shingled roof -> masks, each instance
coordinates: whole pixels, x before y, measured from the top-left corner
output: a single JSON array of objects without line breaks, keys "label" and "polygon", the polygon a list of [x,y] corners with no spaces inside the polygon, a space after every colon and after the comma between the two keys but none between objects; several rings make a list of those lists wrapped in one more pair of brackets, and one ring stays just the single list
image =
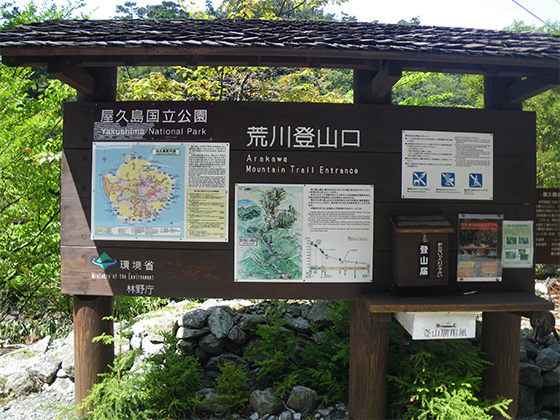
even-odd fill
[{"label": "shingled roof", "polygon": [[375,70],[386,69],[408,70],[482,74],[495,76],[536,77],[557,84],[560,64],[560,36],[537,33],[354,22],[263,20],[218,20],[56,20],[30,24],[0,32],[0,53],[5,64],[15,66],[51,66],[63,59],[65,64],[77,67],[100,67],[130,65],[242,65],[261,66],[328,67]]}]

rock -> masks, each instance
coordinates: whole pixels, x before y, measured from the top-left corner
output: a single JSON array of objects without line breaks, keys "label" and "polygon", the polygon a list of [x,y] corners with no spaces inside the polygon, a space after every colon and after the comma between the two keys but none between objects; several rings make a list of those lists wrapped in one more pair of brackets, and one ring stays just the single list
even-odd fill
[{"label": "rock", "polygon": [[215,413],[221,411],[221,405],[219,402],[219,393],[213,388],[204,388],[196,393],[197,396],[203,396],[203,401],[199,408],[200,410],[205,411],[211,413]]},{"label": "rock", "polygon": [[30,345],[29,344],[28,350],[36,355],[46,353],[52,341],[52,337],[49,335],[42,339]]},{"label": "rock", "polygon": [[536,344],[527,339],[525,339],[522,344],[525,349],[527,353],[527,356],[531,359],[536,359],[537,356],[539,352],[539,349]]},{"label": "rock", "polygon": [[211,331],[208,327],[198,328],[200,329],[192,328],[180,327],[177,331],[176,336],[177,338],[182,339],[189,339],[198,337],[206,334]]},{"label": "rock", "polygon": [[317,392],[309,388],[302,386],[295,386],[292,390],[290,395],[286,404],[288,407],[298,412],[306,413],[310,413],[316,406],[316,401],[318,397]]},{"label": "rock", "polygon": [[526,349],[522,347],[520,350],[520,361],[523,362],[527,362],[529,359],[527,354],[527,350]]},{"label": "rock", "polygon": [[247,341],[248,337],[248,336],[239,326],[235,325],[236,326],[233,326],[228,334],[227,338],[233,342],[239,345],[243,344]]},{"label": "rock", "polygon": [[195,309],[188,311],[183,315],[181,319],[180,326],[191,329],[197,329],[202,328],[205,324],[207,319],[210,314],[210,312],[206,310],[202,309]]},{"label": "rock", "polygon": [[535,364],[531,363],[522,362],[520,365],[519,380],[519,384],[528,386],[532,388],[542,388],[543,384],[543,379],[541,375],[541,368]]},{"label": "rock", "polygon": [[197,344],[196,340],[192,339],[182,339],[178,341],[177,345],[183,354],[188,356],[193,355],[197,346]]},{"label": "rock", "polygon": [[212,355],[217,355],[221,353],[224,347],[225,343],[225,339],[220,339],[212,333],[209,333],[201,338],[198,342],[200,349],[205,352]]},{"label": "rock", "polygon": [[543,381],[543,386],[549,387],[552,386],[560,387],[560,366],[557,366],[556,368],[548,372],[544,373],[543,377],[542,375]]},{"label": "rock", "polygon": [[541,410],[540,414],[539,412],[539,417],[543,419],[547,419],[554,420],[555,418],[554,414],[551,412],[547,410]]},{"label": "rock", "polygon": [[152,342],[147,336],[142,342],[142,350],[145,356],[149,358],[150,357],[159,354],[163,353],[165,350],[165,346],[163,343],[157,342]]},{"label": "rock", "polygon": [[288,318],[286,321],[285,326],[297,332],[304,333],[309,333],[311,330],[311,324],[305,319],[301,317],[296,317],[298,318]]},{"label": "rock", "polygon": [[58,378],[52,383],[54,384],[50,385],[48,389],[57,392],[58,394],[65,395],[69,395],[73,393],[75,388],[75,384],[68,378]]},{"label": "rock", "polygon": [[281,412],[283,407],[283,403],[279,398],[275,396],[272,388],[268,388],[264,390],[256,390],[251,393],[249,401],[253,409],[261,415],[275,415]]},{"label": "rock", "polygon": [[549,348],[545,348],[540,351],[536,359],[536,363],[544,372],[549,371],[553,369],[557,366],[560,359],[560,353],[557,352]]},{"label": "rock", "polygon": [[535,391],[534,389],[524,385],[519,385],[518,404],[518,414],[520,417],[531,416],[535,411]]},{"label": "rock", "polygon": [[307,317],[308,320],[313,324],[317,324],[323,326],[330,324],[331,322],[327,313],[331,310],[330,301],[320,300],[314,303]]},{"label": "rock", "polygon": [[233,318],[231,316],[223,307],[216,307],[211,313],[208,318],[207,323],[211,333],[215,335],[219,339],[226,338],[234,324]]},{"label": "rock", "polygon": [[60,359],[57,359],[49,355],[43,354],[32,359],[30,369],[35,375],[42,383],[51,384],[54,380],[58,371],[60,370],[62,362]]},{"label": "rock", "polygon": [[28,369],[22,369],[8,376],[5,384],[5,388],[14,392],[18,394],[27,394],[39,391],[39,384],[36,379],[32,372]]},{"label": "rock", "polygon": [[265,323],[265,319],[262,315],[254,314],[243,314],[239,320],[238,325],[242,330],[246,331],[255,329],[257,325]]},{"label": "rock", "polygon": [[555,408],[557,413],[560,406],[560,393],[557,387],[548,387],[542,389],[542,391],[538,393],[536,400],[536,406],[542,408]]},{"label": "rock", "polygon": [[278,420],[293,420],[294,418],[291,412],[289,411],[284,411],[278,416]]},{"label": "rock", "polygon": [[205,368],[210,370],[219,371],[219,367],[227,361],[231,361],[237,364],[247,365],[238,355],[229,352],[225,352],[221,354],[210,358],[205,364]]}]

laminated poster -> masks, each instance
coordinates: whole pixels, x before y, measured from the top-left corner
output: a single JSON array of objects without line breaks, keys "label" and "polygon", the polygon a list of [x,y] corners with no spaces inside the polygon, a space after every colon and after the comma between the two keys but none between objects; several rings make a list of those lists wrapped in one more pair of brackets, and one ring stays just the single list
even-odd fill
[{"label": "laminated poster", "polygon": [[373,282],[373,222],[374,188],[370,185],[316,185],[236,184],[235,225],[235,279],[239,282],[313,282],[317,283],[354,282]]},{"label": "laminated poster", "polygon": [[498,282],[502,281],[502,264],[501,260],[502,250],[502,225],[503,215],[469,214],[460,214],[458,222],[458,255],[457,282]]},{"label": "laminated poster", "polygon": [[533,221],[503,221],[503,242],[504,246],[502,259],[504,268],[532,268],[533,264]]},{"label": "laminated poster", "polygon": [[229,143],[155,143],[93,142],[92,184],[92,219],[91,238],[95,240],[194,241],[227,242],[228,225]]}]

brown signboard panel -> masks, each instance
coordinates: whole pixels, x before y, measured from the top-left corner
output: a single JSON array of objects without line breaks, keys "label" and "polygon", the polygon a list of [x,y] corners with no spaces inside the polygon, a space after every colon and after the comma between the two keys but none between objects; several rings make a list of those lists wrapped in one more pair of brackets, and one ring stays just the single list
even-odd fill
[{"label": "brown signboard panel", "polygon": [[560,264],[560,189],[544,188],[538,188],[537,192],[536,216],[535,231],[535,262],[543,264]]},{"label": "brown signboard panel", "polygon": [[[509,220],[535,220],[535,123],[533,114],[517,111],[445,109],[360,105],[262,103],[205,103],[135,102],[131,103],[70,103],[66,105],[62,183],[62,291],[67,294],[100,295],[284,298],[322,298],[353,299],[363,292],[389,292],[393,286],[391,261],[393,248],[390,216],[394,214],[443,214],[454,230],[449,239],[449,283],[441,291],[458,292],[471,290],[474,286],[456,283],[457,217],[459,213],[499,213]],[[371,212],[372,226],[365,222],[352,228],[361,235],[350,234],[339,236],[331,223],[319,244],[307,237],[313,252],[300,251],[295,263],[324,271],[326,282],[316,281],[282,281],[283,267],[274,281],[235,282],[235,248],[246,239],[236,241],[236,188],[253,184],[288,190],[285,186],[330,186],[329,194],[337,194],[351,186],[374,186],[370,206],[360,207],[346,200],[340,207],[346,216]],[[401,194],[401,143],[403,130],[493,134],[493,200],[402,199]],[[130,225],[108,196],[103,203],[92,192],[92,178],[103,191],[117,191],[126,197],[126,188],[109,182],[124,179],[114,174],[127,168],[122,162],[143,157],[149,162],[159,162],[161,166],[145,163],[140,172],[150,186],[157,186],[148,202],[153,206],[156,237],[147,238],[141,228],[128,237]],[[225,239],[215,240],[201,228],[203,240],[189,239],[164,240],[169,231],[162,215],[186,194],[189,188],[200,194],[210,213],[216,213],[217,204],[210,204],[208,197],[219,197],[227,210]],[[475,286],[479,291],[532,290],[533,270],[505,270],[502,284],[481,284]],[[267,205],[258,202],[255,214],[248,204],[238,217],[249,231],[266,242],[256,223],[276,211],[276,207],[266,210]],[[295,201],[288,206],[288,197],[281,196],[276,215],[286,228],[291,226],[290,211],[302,218],[309,205]],[[363,259],[351,258],[364,250],[365,239],[373,242],[373,252],[366,264],[373,281],[354,281]],[[107,236],[91,234],[92,226],[102,225],[112,214],[124,235]],[[212,149],[211,145],[227,145],[227,175],[212,172],[212,159],[225,156]],[[208,188],[201,188],[213,177],[227,184],[221,194],[207,194]],[[176,180],[164,164],[177,159],[185,169]],[[178,188],[168,203],[158,196],[165,185]],[[329,266],[311,262],[314,254],[332,262]],[[204,226],[204,210],[198,205],[198,227]],[[336,255],[347,239],[356,244],[343,250],[346,255]],[[116,153],[101,155],[98,150],[110,151],[109,144],[117,144]],[[293,235],[305,236],[305,232],[291,229]],[[139,211],[143,207],[135,203],[129,207]],[[91,212],[97,203],[101,210]]]}]

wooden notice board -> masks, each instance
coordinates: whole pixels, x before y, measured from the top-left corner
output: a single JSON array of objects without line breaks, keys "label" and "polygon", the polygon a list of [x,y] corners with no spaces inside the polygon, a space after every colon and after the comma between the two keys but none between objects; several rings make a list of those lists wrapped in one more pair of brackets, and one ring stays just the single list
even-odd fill
[{"label": "wooden notice board", "polygon": [[[66,294],[190,297],[356,299],[361,293],[383,293],[392,289],[392,235],[390,218],[392,214],[443,214],[455,231],[450,237],[450,283],[439,291],[454,293],[464,291],[532,291],[534,269],[505,269],[501,283],[457,284],[457,219],[459,213],[502,214],[506,220],[535,220],[535,114],[519,111],[400,107],[355,104],[143,102],[87,103],[66,103],[63,154],[62,195],[62,292]],[[492,139],[492,164],[484,179],[491,179],[490,191],[484,196],[442,195],[410,198],[403,193],[403,131],[408,135],[448,133],[478,133]],[[165,185],[172,193],[165,199],[149,201],[152,206],[146,214],[139,210],[140,221],[130,221],[111,200],[108,193],[119,172],[141,162],[147,152],[152,163],[144,163],[144,176],[151,176],[148,187]],[[244,247],[271,240],[255,222],[281,229],[290,227],[306,213],[305,224],[315,224],[311,235],[305,226],[289,231],[291,243],[301,240],[301,249],[289,249],[296,256],[283,259],[278,250],[270,249],[262,265],[277,271],[267,279],[239,282],[240,259],[246,257]],[[190,203],[177,214],[180,220],[170,227],[157,225],[187,193]],[[202,169],[185,173],[163,164],[177,155],[194,167],[201,161],[207,162]],[[255,198],[256,212],[243,193],[256,191],[276,203],[271,210]],[[301,206],[280,204],[287,193],[303,198]],[[332,203],[348,204],[352,192],[363,199],[352,201],[352,212]],[[299,279],[290,274],[300,266],[308,270]],[[239,237],[236,220],[252,238]],[[321,233],[321,223],[340,229]],[[201,180],[189,192],[189,179]],[[111,216],[117,225],[107,229]],[[274,225],[265,219],[274,213]],[[189,224],[185,232],[174,227]],[[198,201],[208,207],[191,205]]]}]

